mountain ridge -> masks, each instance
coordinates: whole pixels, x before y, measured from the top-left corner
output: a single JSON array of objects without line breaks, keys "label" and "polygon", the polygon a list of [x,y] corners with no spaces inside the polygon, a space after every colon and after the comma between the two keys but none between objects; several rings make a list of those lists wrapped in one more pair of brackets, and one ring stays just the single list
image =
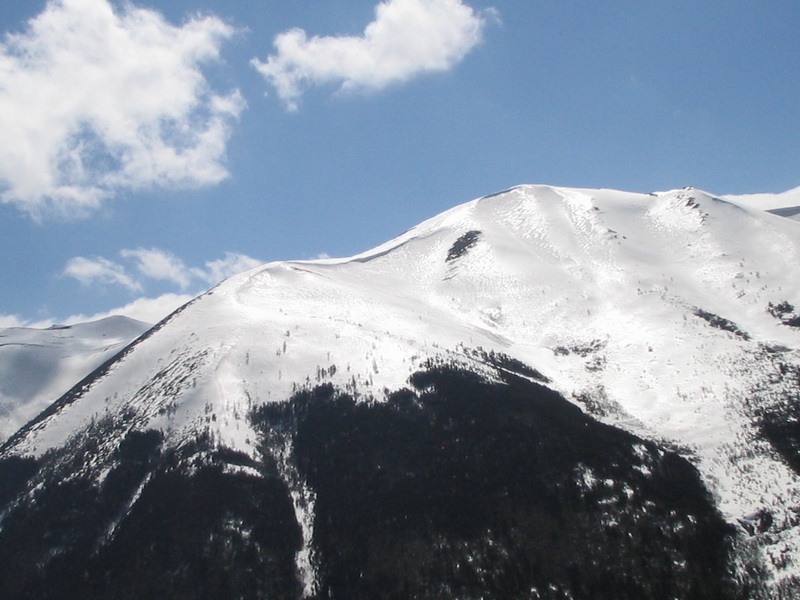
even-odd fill
[{"label": "mountain ridge", "polygon": [[[563,500],[582,514],[584,496],[611,494],[632,531],[649,531],[648,502],[654,502],[695,535],[692,519],[727,529],[715,543],[727,553],[726,567],[703,565],[695,555],[674,558],[720,582],[720,597],[775,597],[797,588],[800,565],[800,489],[795,468],[800,438],[793,428],[800,381],[800,331],[795,325],[800,285],[791,275],[800,255],[798,224],[691,188],[650,194],[543,186],[520,186],[449,209],[375,248],[349,258],[275,262],[232,277],[172,315],[71,392],[71,396],[7,442],[0,456],[35,461],[37,470],[15,493],[16,512],[35,505],[26,489],[62,471],[105,498],[105,473],[118,473],[120,448],[145,446],[144,456],[173,456],[203,439],[196,469],[220,468],[220,477],[264,477],[275,484],[277,506],[289,498],[297,528],[292,535],[297,588],[288,585],[285,597],[357,597],[358,579],[340,579],[329,546],[343,534],[324,525],[343,517],[330,484],[318,466],[327,460],[303,432],[321,415],[340,425],[342,437],[320,430],[332,447],[351,448],[347,439],[363,435],[326,406],[373,424],[372,409],[393,423],[399,414],[418,425],[434,463],[449,443],[460,449],[466,442],[456,435],[437,452],[428,435],[451,436],[438,425],[447,413],[455,431],[474,431],[462,413],[449,413],[458,397],[472,398],[466,406],[487,418],[486,406],[498,406],[498,429],[517,439],[501,397],[518,397],[528,436],[544,441],[549,434],[534,426],[545,396],[555,393],[558,418],[598,432],[609,426],[635,438],[618,438],[626,469],[597,464],[587,472],[583,453],[561,473],[530,471],[563,491]],[[672,482],[674,474],[707,488],[715,508],[671,508],[672,496],[649,491],[659,472]],[[586,560],[574,582],[556,567],[530,581],[547,597],[588,592]],[[484,580],[468,568],[470,584],[451,578],[447,597],[489,591],[504,579],[496,574]],[[123,526],[152,480],[168,476],[161,466],[141,477],[111,531]],[[455,539],[470,538],[476,557],[492,554],[473,535],[458,528],[441,531],[449,551],[464,558]],[[653,586],[637,575],[628,584],[611,577],[619,598]],[[503,510],[538,503],[518,489],[510,500],[497,500]],[[533,546],[500,536],[516,556],[541,556]],[[452,464],[471,465],[477,478],[488,478],[469,457],[476,449],[466,446]],[[588,520],[573,534],[604,543]],[[700,593],[700,578],[691,587],[673,591],[678,598]],[[488,446],[509,449],[483,429]],[[423,520],[443,526],[443,516],[434,511]],[[390,579],[416,585],[409,576],[393,572]],[[359,480],[369,469],[351,472],[354,486]],[[380,440],[363,438],[380,455]],[[559,591],[544,593],[549,576]],[[596,589],[591,597],[616,597]],[[502,597],[523,597],[510,588]],[[329,467],[349,470],[345,460]],[[418,469],[413,462],[391,468]],[[598,478],[594,470],[617,474]]]}]

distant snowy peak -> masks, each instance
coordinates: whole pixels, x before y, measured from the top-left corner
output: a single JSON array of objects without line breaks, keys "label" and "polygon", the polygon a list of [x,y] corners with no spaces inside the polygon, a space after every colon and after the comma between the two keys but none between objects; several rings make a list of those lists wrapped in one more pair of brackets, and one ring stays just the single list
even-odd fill
[{"label": "distant snowy peak", "polygon": [[110,358],[124,346],[150,328],[150,324],[121,316],[114,316],[95,321],[66,326],[57,325],[44,329],[24,328],[20,327],[0,329],[0,441],[2,441],[48,406],[101,363]]},{"label": "distant snowy peak", "polygon": [[782,216],[791,218],[795,220],[800,220],[800,187],[781,193],[772,194],[766,193],[742,195],[727,195],[725,198],[742,205],[750,208],[767,211]]}]

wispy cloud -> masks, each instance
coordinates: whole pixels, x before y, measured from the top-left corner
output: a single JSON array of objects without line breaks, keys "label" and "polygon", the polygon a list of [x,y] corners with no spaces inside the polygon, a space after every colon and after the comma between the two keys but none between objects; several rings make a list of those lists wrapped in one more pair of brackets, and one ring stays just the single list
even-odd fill
[{"label": "wispy cloud", "polygon": [[303,29],[295,29],[279,34],[273,42],[277,52],[263,61],[253,59],[252,64],[276,89],[277,93],[288,109],[295,110],[304,91],[308,86],[333,83],[340,84],[342,90],[379,89],[406,81],[422,73],[448,70],[461,61],[481,40],[489,16],[497,15],[493,10],[480,14],[459,0],[388,0],[376,6],[374,20],[366,27],[362,36],[314,36],[309,38]]},{"label": "wispy cloud", "polygon": [[124,258],[135,260],[137,271],[145,277],[157,280],[169,281],[179,285],[181,289],[185,289],[190,285],[192,278],[192,273],[181,259],[171,253],[155,248],[146,249],[140,248],[131,250],[125,249],[119,254]]},{"label": "wispy cloud", "polygon": [[85,285],[99,284],[104,285],[119,285],[133,292],[138,292],[142,290],[141,284],[128,274],[123,266],[102,257],[87,258],[83,257],[74,257],[68,261],[63,273],[66,276],[76,279]]},{"label": "wispy cloud", "polygon": [[146,323],[155,324],[173,312],[181,306],[193,299],[193,295],[183,294],[167,293],[156,297],[141,297],[123,306],[107,311],[90,315],[73,315],[64,320],[62,324],[69,325],[78,323],[98,320],[106,317],[119,315],[139,320]]},{"label": "wispy cloud", "polygon": [[231,26],[212,16],[193,18],[181,26],[172,26],[159,13],[127,3],[117,12],[107,0],[50,0],[42,13],[30,21],[24,32],[8,35],[0,44],[0,128],[3,138],[0,148],[0,198],[37,218],[57,213],[73,217],[87,214],[119,190],[154,186],[193,187],[217,183],[228,175],[223,163],[229,131],[245,104],[237,90],[226,94],[213,91],[200,67],[218,59],[222,43],[236,32]]},{"label": "wispy cloud", "polygon": [[63,319],[45,318],[40,318],[35,321],[26,319],[16,315],[0,314],[0,329],[13,327],[46,328],[55,325],[68,325],[99,320],[111,316],[124,316],[142,321],[146,323],[155,324],[170,314],[179,307],[192,300],[194,296],[187,294],[166,293],[155,297],[140,297],[120,307],[90,315],[76,314]]},{"label": "wispy cloud", "polygon": [[4,328],[19,327],[29,326],[29,322],[16,315],[0,314],[0,328]]},{"label": "wispy cloud", "polygon": [[140,292],[145,289],[147,280],[164,281],[177,285],[181,291],[194,287],[197,291],[206,285],[213,285],[232,275],[259,266],[263,262],[246,255],[228,251],[223,258],[207,262],[204,268],[188,266],[182,259],[167,251],[156,248],[123,249],[119,254],[125,263],[113,261],[103,257],[75,257],[69,260],[63,272],[64,276],[71,277],[86,285],[113,286],[121,286],[133,292]]},{"label": "wispy cloud", "polygon": [[205,263],[205,269],[193,269],[193,274],[200,279],[212,285],[217,283],[235,274],[249,270],[263,264],[263,262],[243,254],[231,252],[225,252],[224,258]]}]

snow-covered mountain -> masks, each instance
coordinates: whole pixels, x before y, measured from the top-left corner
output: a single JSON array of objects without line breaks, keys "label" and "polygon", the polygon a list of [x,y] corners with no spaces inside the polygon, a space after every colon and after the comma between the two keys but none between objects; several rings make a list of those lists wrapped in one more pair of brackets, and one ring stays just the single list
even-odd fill
[{"label": "snow-covered mountain", "polygon": [[84,380],[8,440],[1,453],[0,594],[6,597],[138,597],[151,592],[173,597],[392,598],[782,598],[800,594],[800,366],[800,223],[693,189],[644,194],[606,190],[521,186],[455,207],[370,251],[346,259],[276,262],[230,278],[169,317]]},{"label": "snow-covered mountain", "polygon": [[782,193],[774,194],[766,193],[758,194],[732,195],[724,196],[724,198],[741,205],[756,209],[764,210],[796,220],[800,220],[800,187]]},{"label": "snow-covered mountain", "polygon": [[10,435],[43,410],[80,380],[118,352],[134,339],[150,328],[150,324],[120,316],[115,316],[96,321],[68,326],[55,326],[45,329],[18,327],[0,329],[0,442],[5,441]]}]

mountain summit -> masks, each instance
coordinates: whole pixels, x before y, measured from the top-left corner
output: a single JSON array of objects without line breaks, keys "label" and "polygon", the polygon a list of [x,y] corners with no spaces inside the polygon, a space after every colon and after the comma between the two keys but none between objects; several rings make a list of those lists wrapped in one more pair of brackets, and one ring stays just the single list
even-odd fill
[{"label": "mountain summit", "polygon": [[690,189],[646,194],[522,185],[455,207],[370,251],[345,259],[277,262],[234,276],[174,313],[70,390],[5,442],[0,458],[0,598],[138,598],[151,593],[177,598],[784,598],[800,592],[800,304],[800,223]]}]

